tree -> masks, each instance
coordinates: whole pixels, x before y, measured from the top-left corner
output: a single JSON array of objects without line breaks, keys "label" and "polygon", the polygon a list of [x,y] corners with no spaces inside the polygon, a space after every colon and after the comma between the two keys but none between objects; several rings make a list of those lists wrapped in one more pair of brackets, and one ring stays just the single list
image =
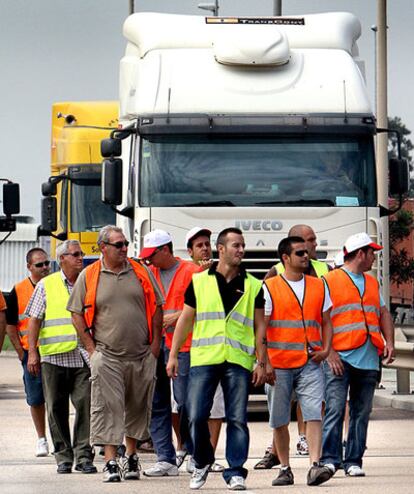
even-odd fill
[{"label": "tree", "polygon": [[[410,233],[414,228],[414,218],[413,213],[403,208],[395,215],[390,218],[389,223],[390,263],[390,281],[398,285],[403,283],[412,281],[414,278],[414,257],[405,248],[401,247],[401,242],[408,237]],[[407,160],[411,171],[413,168],[412,152],[414,147],[411,141],[408,137],[412,132],[402,122],[400,117],[388,118],[388,128],[399,131],[401,136],[401,157]],[[394,158],[398,157],[397,139],[394,134],[389,134],[388,147],[388,152],[389,158]],[[414,189],[414,182],[411,178],[410,197],[412,197]]]}]

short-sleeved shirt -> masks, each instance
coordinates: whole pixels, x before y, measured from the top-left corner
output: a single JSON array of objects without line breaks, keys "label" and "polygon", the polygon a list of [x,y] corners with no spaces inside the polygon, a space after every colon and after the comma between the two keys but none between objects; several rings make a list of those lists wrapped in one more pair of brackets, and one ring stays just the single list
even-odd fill
[{"label": "short-sleeved shirt", "polygon": [[[14,286],[13,288],[7,297],[7,307],[6,314],[7,324],[17,326],[19,320],[18,305],[18,300],[16,291]],[[35,289],[35,285],[36,286],[33,282],[30,277],[28,279],[32,284]]]},{"label": "short-sleeved shirt", "polygon": [[[74,368],[82,368],[85,364],[89,366],[89,357],[87,351],[80,346],[78,341],[78,347],[71,351],[63,353],[52,355],[41,356],[41,362],[43,362],[63,367]],[[38,282],[25,310],[26,315],[38,319],[43,320],[46,312],[46,292],[43,279]],[[62,269],[60,272],[62,280],[69,294],[71,293],[73,286],[66,277]]]},{"label": "short-sleeved shirt", "polygon": [[[356,349],[338,352],[341,359],[354,367],[365,370],[379,370],[379,358],[377,350],[369,337],[364,345]],[[349,275],[359,291],[361,296],[364,292],[365,286],[365,279],[363,274],[357,274],[342,268]],[[385,304],[381,293],[379,293],[380,297],[380,306],[384,308]]]},{"label": "short-sleeved shirt", "polygon": [[[132,267],[128,262],[118,274],[105,267],[102,261],[100,274],[97,288],[95,316],[93,327],[93,336],[97,349],[106,355],[124,360],[133,360],[143,358],[150,350],[149,333],[146,313],[145,298],[143,288]],[[68,311],[83,315],[86,291],[85,270],[80,275],[74,287],[67,306]],[[161,306],[164,302],[158,286],[150,276],[154,289],[157,305]]]},{"label": "short-sleeved shirt", "polygon": [[[239,272],[233,279],[228,282],[224,276],[221,273],[217,272],[217,261],[208,269],[209,275],[215,275],[217,280],[218,286],[224,309],[226,315],[233,309],[244,292],[244,282],[247,275],[243,267],[239,267]],[[185,293],[185,304],[196,310],[196,300],[193,283],[192,280]],[[255,309],[264,309],[264,302],[263,289],[260,290],[255,300]]]},{"label": "short-sleeved shirt", "polygon": [[2,311],[6,310],[7,307],[6,304],[4,297],[1,291],[0,292],[0,311]]}]

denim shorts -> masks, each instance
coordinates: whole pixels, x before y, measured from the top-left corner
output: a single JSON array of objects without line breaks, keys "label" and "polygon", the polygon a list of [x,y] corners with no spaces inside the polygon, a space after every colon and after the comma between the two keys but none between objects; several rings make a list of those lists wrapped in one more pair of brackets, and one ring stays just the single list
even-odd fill
[{"label": "denim shorts", "polygon": [[35,376],[29,373],[27,367],[28,355],[28,351],[24,350],[24,354],[22,363],[23,371],[23,380],[25,389],[27,405],[32,406],[39,406],[45,403],[43,392],[42,383],[41,372],[39,375]]},{"label": "denim shorts", "polygon": [[295,391],[298,400],[300,404],[303,416],[305,422],[310,421],[318,421],[322,419],[321,411],[324,394],[324,378],[321,366],[309,360],[305,366],[295,369],[274,369],[276,381],[273,386],[266,385],[266,390],[268,402],[270,420],[269,423],[271,428],[277,428],[289,424],[290,420],[290,416],[292,392]]}]

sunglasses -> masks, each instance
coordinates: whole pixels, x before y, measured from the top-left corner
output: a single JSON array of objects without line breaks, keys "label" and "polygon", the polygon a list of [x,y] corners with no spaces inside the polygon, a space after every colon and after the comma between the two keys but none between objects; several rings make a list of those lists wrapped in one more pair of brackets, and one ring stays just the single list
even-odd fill
[{"label": "sunglasses", "polygon": [[299,257],[302,257],[308,254],[308,250],[304,249],[303,250],[299,250],[294,252],[295,255]]},{"label": "sunglasses", "polygon": [[33,263],[34,267],[38,268],[47,267],[50,265],[50,261],[48,260],[47,260],[43,262]]},{"label": "sunglasses", "polygon": [[86,254],[84,252],[80,251],[77,251],[73,253],[68,253],[62,254],[65,256],[69,255],[74,257],[75,258],[84,257]]},{"label": "sunglasses", "polygon": [[114,243],[108,242],[103,242],[104,244],[113,246],[114,247],[118,249],[120,249],[123,247],[128,247],[129,245],[129,241],[125,240],[126,241],[119,241]]}]

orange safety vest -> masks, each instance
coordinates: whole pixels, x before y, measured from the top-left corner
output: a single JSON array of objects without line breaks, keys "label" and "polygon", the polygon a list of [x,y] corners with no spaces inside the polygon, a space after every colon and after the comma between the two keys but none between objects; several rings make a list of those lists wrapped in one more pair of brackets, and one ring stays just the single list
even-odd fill
[{"label": "orange safety vest", "polygon": [[21,345],[25,350],[29,350],[28,339],[28,329],[29,317],[25,314],[25,310],[32,295],[34,291],[34,287],[32,283],[29,278],[27,278],[15,285],[15,289],[18,305],[18,319],[17,328],[20,341]]},{"label": "orange safety vest", "polygon": [[[185,292],[191,281],[193,274],[200,272],[200,267],[191,262],[176,258],[176,260],[180,263],[172,279],[167,293],[166,294],[161,282],[160,269],[154,266],[150,267],[161,289],[165,299],[163,307],[164,314],[173,313],[182,310],[184,305],[184,298]],[[165,335],[167,348],[171,349],[172,342],[175,326],[175,324],[165,328]],[[190,332],[183,346],[181,347],[180,352],[189,352],[191,347],[192,337],[192,332]]]},{"label": "orange safety vest", "polygon": [[268,356],[273,368],[281,368],[285,369],[302,367],[309,359],[309,349],[320,350],[322,346],[321,336],[322,320],[322,313],[325,293],[323,280],[306,275],[304,277],[304,296],[302,306],[288,282],[280,275],[264,281],[271,295],[273,307],[267,329],[267,340]]},{"label": "orange safety vest", "polygon": [[329,289],[332,302],[331,318],[333,327],[333,333],[332,348],[336,351],[343,351],[355,349],[364,345],[369,336],[378,350],[378,354],[383,354],[384,344],[380,329],[380,299],[378,282],[374,277],[364,274],[365,282],[364,292],[361,298],[359,290],[345,270],[341,269],[336,269],[325,276]]},{"label": "orange safety vest", "polygon": [[[96,303],[96,294],[101,268],[101,261],[99,260],[85,268],[85,272],[86,292],[84,304],[84,318],[88,328],[92,329],[95,315]],[[142,286],[144,292],[147,323],[148,324],[149,338],[150,344],[152,341],[152,319],[156,309],[156,300],[154,290],[148,274],[145,268],[135,261],[128,259],[136,275]]]}]

